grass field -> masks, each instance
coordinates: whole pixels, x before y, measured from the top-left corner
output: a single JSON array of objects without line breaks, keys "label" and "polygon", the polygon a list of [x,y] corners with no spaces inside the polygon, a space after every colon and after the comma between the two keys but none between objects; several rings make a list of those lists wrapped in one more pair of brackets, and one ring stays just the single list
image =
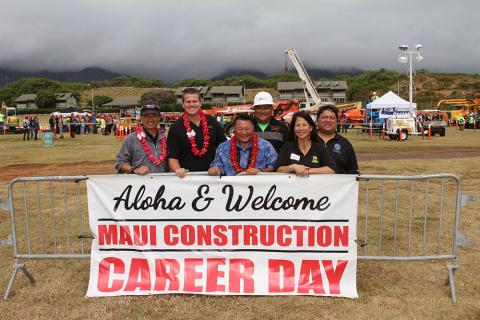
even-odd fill
[{"label": "grass field", "polygon": [[[445,262],[410,262],[406,263],[359,261],[357,283],[359,298],[354,300],[337,298],[295,297],[211,297],[184,295],[102,298],[84,298],[89,278],[89,260],[44,261],[26,261],[28,268],[35,276],[37,284],[33,287],[21,273],[17,277],[10,300],[0,302],[0,319],[104,319],[127,318],[139,319],[162,318],[170,319],[211,318],[258,319],[332,319],[342,317],[353,319],[480,319],[480,268],[477,263],[480,252],[478,245],[480,241],[480,218],[477,200],[463,208],[460,231],[472,244],[460,247],[456,280],[458,301],[455,306],[451,302],[448,286],[443,285],[446,278]],[[476,133],[469,131],[459,132],[452,128],[447,131],[447,136],[423,140],[419,137],[411,137],[405,142],[373,139],[351,130],[347,135],[357,151],[361,173],[366,174],[394,174],[409,175],[444,172],[457,174],[462,180],[463,194],[480,195],[480,131]],[[111,136],[87,135],[73,139],[67,138],[57,141],[53,148],[42,147],[41,141],[21,141],[21,135],[0,135],[0,198],[6,198],[6,185],[13,177],[26,176],[65,175],[113,173],[113,157],[121,144]],[[0,246],[0,291],[5,290],[13,262],[10,246]],[[5,239],[10,232],[8,215],[2,214],[0,218],[0,239]]]}]

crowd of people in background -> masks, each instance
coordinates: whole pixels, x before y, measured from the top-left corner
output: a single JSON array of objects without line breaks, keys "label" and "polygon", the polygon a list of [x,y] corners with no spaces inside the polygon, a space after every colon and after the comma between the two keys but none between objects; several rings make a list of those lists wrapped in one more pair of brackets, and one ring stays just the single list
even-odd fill
[{"label": "crowd of people in background", "polygon": [[[119,117],[115,114],[110,113],[97,115],[96,113],[90,114],[76,114],[72,113],[68,115],[58,114],[51,114],[48,120],[48,129],[42,131],[48,131],[56,133],[60,138],[64,138],[64,134],[68,134],[71,138],[75,138],[76,135],[93,134],[109,135],[116,130],[119,121]],[[23,140],[38,140],[38,131],[41,129],[39,121],[38,115],[25,115],[22,122],[23,132]]]},{"label": "crowd of people in background", "polygon": [[425,122],[436,121],[447,121],[451,124],[454,124],[458,127],[458,130],[463,131],[466,129],[473,129],[478,126],[480,119],[480,109],[476,112],[472,111],[466,114],[465,116],[461,114],[459,115],[454,123],[452,121],[445,112],[423,112],[421,111],[417,113],[416,120],[419,128],[422,128]]}]

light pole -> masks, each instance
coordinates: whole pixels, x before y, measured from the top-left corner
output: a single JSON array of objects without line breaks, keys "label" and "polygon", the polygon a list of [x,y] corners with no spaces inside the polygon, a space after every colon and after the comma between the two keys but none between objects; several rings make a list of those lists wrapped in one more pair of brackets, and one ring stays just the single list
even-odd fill
[{"label": "light pole", "polygon": [[409,111],[411,116],[413,117],[413,111],[412,107],[413,101],[413,70],[412,72],[413,66],[413,56],[415,56],[415,62],[419,62],[423,60],[423,57],[421,56],[419,51],[422,46],[421,44],[415,44],[415,51],[409,51],[408,45],[403,44],[398,47],[401,51],[398,57],[399,62],[404,64],[409,62],[409,97],[410,109]]},{"label": "light pole", "polygon": [[246,102],[246,98],[245,85],[243,81],[244,80],[240,80],[241,84],[242,82],[243,92],[243,103],[245,106]]},{"label": "light pole", "polygon": [[91,84],[87,84],[89,87],[90,85],[91,91],[91,100],[92,112],[94,112],[95,111],[94,106],[93,91],[93,86]]}]

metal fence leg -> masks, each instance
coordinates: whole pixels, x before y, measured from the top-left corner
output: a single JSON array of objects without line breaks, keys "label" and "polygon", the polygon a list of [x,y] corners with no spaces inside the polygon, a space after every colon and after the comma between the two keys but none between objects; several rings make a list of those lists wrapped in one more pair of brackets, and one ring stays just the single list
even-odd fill
[{"label": "metal fence leg", "polygon": [[25,265],[16,260],[14,264],[12,274],[8,283],[6,291],[4,295],[4,300],[7,300],[13,287],[13,286],[18,270],[21,270],[29,280],[32,284],[36,284],[32,274],[26,269]]},{"label": "metal fence leg", "polygon": [[455,271],[458,267],[458,265],[447,265],[448,272],[448,276],[447,283],[450,287],[451,293],[452,302],[455,304],[456,303],[456,299],[455,280]]}]

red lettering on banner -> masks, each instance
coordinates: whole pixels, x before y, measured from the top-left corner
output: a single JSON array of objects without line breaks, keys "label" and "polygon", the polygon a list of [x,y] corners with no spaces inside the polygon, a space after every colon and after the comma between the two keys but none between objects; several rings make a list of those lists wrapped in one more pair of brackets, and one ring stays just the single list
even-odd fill
[{"label": "red lettering on banner", "polygon": [[[230,259],[229,268],[229,292],[234,293],[254,293],[254,280],[252,277],[254,273],[254,265],[253,261],[246,259]],[[241,290],[241,281],[243,281],[243,290]]]},{"label": "red lettering on banner", "polygon": [[214,244],[217,246],[223,246],[227,244],[228,244],[228,238],[226,234],[224,233],[227,231],[227,227],[224,225],[216,225],[213,227],[213,231],[214,235],[218,238],[214,239]]},{"label": "red lettering on banner", "polygon": [[147,291],[151,290],[150,268],[147,259],[137,258],[132,258],[128,278],[127,284],[124,291],[134,291],[138,288],[141,291]]},{"label": "red lettering on banner", "polygon": [[225,258],[208,258],[207,261],[207,267],[206,288],[206,292],[225,292],[225,285],[218,284],[218,279],[220,278],[224,279],[225,275],[224,271],[219,270],[219,265],[225,266]]},{"label": "red lettering on banner", "polygon": [[181,238],[180,240],[181,244],[186,245],[193,245],[195,242],[195,227],[191,225],[183,225],[180,229],[180,234]]},{"label": "red lettering on banner", "polygon": [[155,268],[156,272],[154,290],[157,291],[164,291],[166,288],[167,279],[169,283],[168,288],[169,291],[178,291],[180,286],[180,281],[178,277],[180,270],[180,265],[178,261],[174,259],[155,259]]},{"label": "red lettering on banner", "polygon": [[[157,243],[156,226],[152,225],[135,225],[131,226],[125,225],[121,226],[113,225],[98,225],[98,231],[99,245],[130,245],[143,246],[150,245],[154,246],[158,244]],[[133,234],[133,241],[132,238],[132,232]]]},{"label": "red lettering on banner", "polygon": [[258,244],[258,238],[257,236],[258,230],[257,226],[253,225],[245,225],[244,228],[244,235],[243,239],[244,245],[252,245],[257,246]]},{"label": "red lettering on banner", "polygon": [[198,245],[211,245],[211,238],[212,240],[211,231],[211,225],[207,225],[203,226],[202,225],[198,225]]},{"label": "red lettering on banner", "polygon": [[337,247],[339,246],[348,247],[348,242],[349,226],[334,226],[334,246]]},{"label": "red lettering on banner", "polygon": [[129,245],[133,245],[133,242],[130,233],[129,227],[127,226],[119,226],[119,244],[122,245],[128,244]]},{"label": "red lettering on banner", "polygon": [[301,266],[298,284],[298,293],[309,294],[311,289],[316,294],[325,294],[325,292],[322,280],[320,268],[320,262],[317,260],[303,260]]},{"label": "red lettering on banner", "polygon": [[[97,287],[100,292],[114,292],[120,290],[123,286],[124,280],[112,280],[110,287],[109,285],[111,273],[116,274],[124,274],[125,270],[125,266],[124,262],[120,259],[112,257],[108,257],[101,260],[98,269],[98,278]],[[111,267],[113,267],[113,272],[109,272]]]},{"label": "red lettering on banner", "polygon": [[289,260],[280,260],[272,259],[268,261],[269,281],[269,293],[286,293],[295,292],[295,284],[298,284],[296,292],[303,294],[309,294],[311,290],[315,294],[325,294],[325,289],[322,278],[321,271],[322,265],[328,281],[330,294],[340,294],[340,282],[348,262],[348,260],[338,260],[336,268],[333,267],[332,260],[302,260],[298,277],[296,280],[295,267],[293,262]]},{"label": "red lettering on banner", "polygon": [[332,232],[330,227],[328,226],[320,226],[317,230],[317,242],[319,246],[326,247],[330,246],[332,241]]},{"label": "red lettering on banner", "polygon": [[275,293],[284,292],[293,292],[295,288],[295,284],[294,263],[289,260],[283,260],[271,259],[268,261],[269,281],[269,292]]},{"label": "red lettering on banner", "polygon": [[261,245],[266,246],[271,246],[274,244],[275,238],[275,226],[271,225],[266,226],[261,224],[260,229],[260,241]]},{"label": "red lettering on banner", "polygon": [[329,288],[330,294],[340,294],[340,286],[339,284],[348,262],[348,260],[338,260],[336,269],[333,268],[333,265],[332,260],[322,260],[322,264],[325,270],[329,283]]},{"label": "red lettering on banner", "polygon": [[308,226],[307,230],[308,234],[308,246],[315,246],[315,227],[313,226]]},{"label": "red lettering on banner", "polygon": [[304,231],[308,228],[305,226],[295,226],[295,225],[291,228],[295,231],[296,235],[296,246],[303,246],[304,244]]},{"label": "red lettering on banner", "polygon": [[188,258],[184,260],[185,265],[184,268],[184,290],[188,292],[202,292],[202,287],[195,284],[196,280],[202,278],[202,272],[199,272],[196,270],[197,266],[203,265],[203,258]]},{"label": "red lettering on banner", "polygon": [[98,235],[99,245],[103,245],[105,244],[109,245],[113,244],[114,245],[118,244],[117,227],[116,225],[98,225]]},{"label": "red lettering on banner", "polygon": [[291,235],[291,230],[289,226],[285,225],[280,225],[277,229],[277,239],[278,245],[283,247],[288,246],[290,246],[292,241],[291,242],[291,237],[285,237],[284,238],[285,234]]},{"label": "red lettering on banner", "polygon": [[231,230],[231,237],[230,237],[232,246],[233,245],[238,245],[239,243],[239,230],[244,226],[242,225],[230,225],[229,224],[228,229]]},{"label": "red lettering on banner", "polygon": [[[178,227],[174,225],[166,225],[164,229],[164,241],[166,245],[173,246],[177,245],[179,240],[178,237],[178,231]],[[177,236],[172,238],[172,233],[176,235],[177,235]]]},{"label": "red lettering on banner", "polygon": [[[149,226],[145,225],[134,225],[133,228],[134,240],[134,244],[138,246],[151,245],[156,245],[156,230],[154,225]],[[149,240],[150,237],[150,242]]]}]

